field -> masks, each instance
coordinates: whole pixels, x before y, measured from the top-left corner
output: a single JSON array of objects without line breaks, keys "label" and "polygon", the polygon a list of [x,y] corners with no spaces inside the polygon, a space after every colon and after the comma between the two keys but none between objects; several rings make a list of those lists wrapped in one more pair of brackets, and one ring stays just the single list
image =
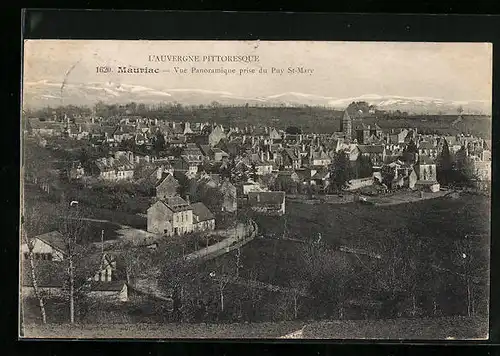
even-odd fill
[{"label": "field", "polygon": [[[443,315],[465,315],[467,297],[464,286],[463,267],[456,257],[462,250],[457,250],[467,234],[474,235],[470,249],[471,266],[476,283],[474,287],[475,309],[477,313],[487,313],[489,249],[489,202],[487,197],[468,195],[458,199],[440,198],[412,203],[377,207],[352,203],[338,205],[324,204],[313,205],[296,202],[288,202],[286,218],[261,217],[256,219],[265,238],[255,240],[241,248],[240,262],[243,267],[239,271],[240,277],[247,279],[255,278],[260,281],[289,288],[299,279],[308,280],[305,272],[308,262],[304,250],[320,236],[326,246],[335,271],[331,280],[323,280],[325,285],[339,283],[337,279],[341,276],[349,279],[344,316],[349,319],[380,318],[409,314],[410,306],[408,287],[398,290],[400,297],[396,297],[384,283],[387,276],[388,264],[394,263],[397,283],[405,284],[407,277],[403,269],[409,266],[400,260],[411,260],[418,264],[415,280],[416,285],[415,302],[421,316],[435,315],[437,309]],[[302,298],[298,318],[326,315],[335,318],[337,314],[334,304],[322,305],[322,301],[312,294],[310,298]],[[229,253],[205,264],[206,271],[221,269],[234,273],[236,264],[235,253]],[[383,256],[380,260],[363,255],[339,251],[342,245]],[[399,260],[391,260],[396,255]],[[366,288],[368,282],[372,288]]]},{"label": "field", "polygon": [[257,221],[261,232],[267,235],[281,236],[285,230],[286,236],[300,239],[305,241],[318,238],[318,233],[332,247],[346,244],[352,247],[376,249],[379,242],[383,242],[389,234],[405,238],[401,234],[410,233],[428,240],[451,242],[468,234],[489,234],[490,220],[490,205],[488,197],[473,195],[464,195],[458,199],[442,198],[431,199],[407,204],[400,204],[392,206],[372,206],[353,203],[335,205],[325,204],[306,204],[288,201],[286,208],[287,215],[279,219],[268,217],[258,217]]},{"label": "field", "polygon": [[25,325],[25,338],[82,338],[86,339],[103,338],[146,338],[150,339],[199,338],[242,338],[246,339],[259,338],[277,339],[303,328],[301,339],[369,339],[446,340],[484,339],[488,337],[488,324],[486,319],[455,317],[453,318],[423,319],[407,319],[372,321],[346,321],[302,323],[298,322],[227,324],[122,324],[106,325],[106,329],[99,325],[55,325],[45,326],[29,324]]}]

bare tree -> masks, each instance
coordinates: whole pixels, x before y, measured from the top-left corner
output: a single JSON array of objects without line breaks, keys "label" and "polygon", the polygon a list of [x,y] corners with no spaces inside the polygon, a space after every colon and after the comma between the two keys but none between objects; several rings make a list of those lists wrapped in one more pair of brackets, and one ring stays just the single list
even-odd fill
[{"label": "bare tree", "polygon": [[[44,299],[38,287],[37,277],[37,273],[34,260],[34,255],[33,251],[35,246],[35,240],[28,237],[28,229],[32,233],[37,230],[36,226],[39,221],[40,215],[35,212],[37,210],[32,208],[29,214],[29,217],[22,216],[21,225],[21,232],[22,242],[28,249],[28,258],[32,285],[35,297],[38,301],[43,325],[47,322],[47,320]],[[21,268],[25,268],[24,263]],[[25,220],[28,219],[29,223]],[[30,230],[30,224],[32,228]]]},{"label": "bare tree", "polygon": [[68,295],[70,318],[71,323],[75,323],[75,299],[76,293],[83,289],[87,284],[80,281],[80,276],[86,282],[89,278],[78,274],[76,268],[82,258],[84,258],[87,252],[84,244],[87,236],[86,229],[88,224],[83,219],[82,213],[78,207],[71,207],[61,204],[57,209],[59,218],[58,225],[58,230],[63,236],[67,257],[64,261],[67,261],[67,265]]},{"label": "bare tree", "polygon": [[294,319],[297,319],[300,306],[299,301],[300,296],[304,294],[307,291],[308,283],[306,280],[302,279],[293,279],[290,281],[290,285],[292,289],[292,294],[294,315]]}]

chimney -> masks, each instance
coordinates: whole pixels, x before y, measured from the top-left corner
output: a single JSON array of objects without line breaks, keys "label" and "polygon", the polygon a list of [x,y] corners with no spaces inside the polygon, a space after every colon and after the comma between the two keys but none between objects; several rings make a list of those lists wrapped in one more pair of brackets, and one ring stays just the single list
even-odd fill
[{"label": "chimney", "polygon": [[260,160],[263,161],[264,161],[264,152],[262,151],[260,151]]},{"label": "chimney", "polygon": [[189,194],[186,194],[185,199],[188,204],[190,204],[190,198]]},{"label": "chimney", "polygon": [[115,161],[114,157],[111,157],[107,160],[109,161],[109,165],[113,165],[114,163],[114,159]]},{"label": "chimney", "polygon": [[256,196],[257,202],[260,202],[260,195],[258,192]]},{"label": "chimney", "polygon": [[270,153],[267,149],[266,154],[266,158],[268,162],[270,159]]}]

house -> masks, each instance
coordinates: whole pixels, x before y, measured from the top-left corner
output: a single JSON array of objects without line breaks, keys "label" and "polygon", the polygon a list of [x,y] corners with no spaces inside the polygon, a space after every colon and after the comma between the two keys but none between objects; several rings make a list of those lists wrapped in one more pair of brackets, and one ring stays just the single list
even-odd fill
[{"label": "house", "polygon": [[362,123],[357,124],[355,128],[355,138],[358,144],[368,144],[369,142],[382,137],[382,130],[377,124],[371,125],[367,125],[361,122]]},{"label": "house", "polygon": [[293,150],[289,148],[286,148],[281,151],[282,161],[282,163],[285,169],[299,169],[301,165],[301,161],[298,155]]},{"label": "house", "polygon": [[316,172],[315,173],[311,178],[311,180],[310,184],[315,185],[321,188],[321,189],[325,189],[328,187],[330,179],[330,174],[329,170],[325,169],[321,169]]},{"label": "house", "polygon": [[87,263],[87,267],[91,266],[92,264],[95,265],[96,272],[93,277],[93,281],[110,282],[116,280],[117,270],[117,262],[115,257],[109,254],[105,254],[101,256],[99,253],[99,256],[92,256],[97,258],[101,261],[93,264],[91,259]]},{"label": "house", "polygon": [[167,175],[173,175],[174,171],[173,168],[168,161],[156,161],[153,163],[146,163],[142,168],[135,171],[134,176],[137,180],[137,182],[142,183],[151,184],[156,187]]},{"label": "house", "polygon": [[215,229],[215,217],[211,211],[201,202],[191,204],[193,219],[193,231],[206,231]]},{"label": "house", "polygon": [[399,132],[395,132],[395,131],[393,128],[391,131],[388,135],[388,143],[393,144],[397,144],[404,143],[405,141],[405,139],[408,134],[408,130],[403,128]]},{"label": "house", "polygon": [[128,291],[128,287],[125,281],[92,281],[90,284],[90,290],[87,295],[91,298],[100,299],[113,302],[125,302],[129,300]]},{"label": "house", "polygon": [[196,160],[190,159],[186,157],[180,157],[182,158],[175,159],[173,163],[174,170],[177,171],[184,172],[187,176],[191,177],[195,176],[198,172],[198,167],[202,164],[201,160]]},{"label": "house", "polygon": [[255,168],[255,174],[260,175],[271,174],[273,170],[273,164],[271,161],[267,161],[257,160],[257,161],[253,163],[253,165]]},{"label": "house", "polygon": [[62,134],[63,129],[63,125],[60,123],[49,121],[42,121],[38,119],[29,119],[27,122],[27,131],[34,135],[38,135],[46,137],[58,136]]},{"label": "house", "polygon": [[104,157],[100,158],[95,161],[94,169],[94,173],[96,173],[100,179],[111,181],[123,180],[132,179],[134,174],[134,166],[125,155],[117,155],[117,157]]},{"label": "house", "polygon": [[386,154],[386,150],[384,145],[358,145],[359,154],[369,158],[374,166],[380,165],[384,163]]},{"label": "house", "polygon": [[182,149],[181,154],[181,156],[186,158],[189,160],[198,161],[202,162],[203,155],[202,151],[195,145],[197,144],[189,143]]},{"label": "house", "polygon": [[210,132],[208,136],[208,144],[212,147],[216,146],[221,140],[226,138],[226,135],[224,129],[221,125],[216,125]]},{"label": "house", "polygon": [[415,185],[416,188],[423,190],[429,190],[432,192],[436,192],[440,190],[440,186],[436,178],[436,164],[434,160],[427,156],[423,155],[418,155],[418,160],[414,167],[418,179]]},{"label": "house", "polygon": [[72,162],[71,168],[69,170],[69,175],[71,179],[79,179],[83,177],[85,173],[85,171],[80,162]]},{"label": "house", "polygon": [[327,166],[331,164],[331,158],[328,154],[328,153],[324,151],[322,147],[321,146],[319,150],[314,150],[311,145],[309,155],[308,153],[309,164],[313,166]]},{"label": "house", "polygon": [[264,190],[258,183],[251,181],[250,181],[243,183],[241,186],[242,190],[242,194],[245,196],[252,192],[264,191]]},{"label": "house", "polygon": [[438,153],[438,147],[431,142],[427,141],[420,141],[418,144],[418,151],[417,151],[419,155],[424,155],[428,156],[435,159]]},{"label": "house", "polygon": [[[63,236],[60,232],[56,231],[52,231],[47,233],[37,236],[32,239],[32,248],[33,258],[37,260],[59,261],[63,261],[67,256],[67,246]],[[21,247],[22,256],[26,259],[29,257],[29,250],[28,246],[25,242]]]},{"label": "house", "polygon": [[177,192],[180,185],[178,181],[174,177],[172,174],[167,174],[159,183],[156,187],[156,197],[159,199],[164,199],[169,197],[173,197],[177,195]]},{"label": "house", "polygon": [[269,138],[272,140],[278,140],[282,139],[282,137],[279,133],[275,128],[271,128],[269,131]]},{"label": "house", "polygon": [[167,236],[181,235],[192,232],[193,228],[193,211],[189,203],[177,195],[173,197],[167,197],[164,199],[156,201],[153,205],[148,208],[147,213],[147,232],[158,234],[163,234]]},{"label": "house", "polygon": [[481,181],[491,181],[491,161],[489,160],[474,160],[473,163],[474,170],[478,179]]},{"label": "house", "polygon": [[285,191],[262,191],[260,192],[254,191],[248,193],[248,204],[253,211],[264,214],[269,215],[276,215],[280,216],[285,214]]},{"label": "house", "polygon": [[235,186],[226,178],[220,185],[220,189],[223,194],[222,211],[227,212],[237,212],[237,190]]},{"label": "house", "polygon": [[217,162],[221,162],[223,159],[228,158],[229,158],[229,154],[227,153],[221,149],[219,148],[215,147],[211,149],[211,153],[210,157],[213,161]]}]

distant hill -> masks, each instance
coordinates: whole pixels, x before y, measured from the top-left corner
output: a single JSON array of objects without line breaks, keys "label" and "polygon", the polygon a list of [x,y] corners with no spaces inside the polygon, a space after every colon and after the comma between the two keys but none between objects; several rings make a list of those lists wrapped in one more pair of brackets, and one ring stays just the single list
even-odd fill
[{"label": "distant hill", "polygon": [[368,94],[357,97],[340,98],[295,92],[278,93],[274,95],[255,97],[242,97],[226,91],[214,91],[191,88],[183,89],[158,89],[135,85],[114,83],[59,83],[43,80],[37,82],[25,83],[23,89],[25,106],[34,108],[46,106],[69,105],[92,105],[101,100],[106,103],[123,104],[131,102],[150,104],[173,103],[180,103],[184,105],[210,105],[215,102],[221,105],[232,106],[248,105],[255,106],[289,107],[308,106],[315,106],[343,110],[353,101],[365,101],[381,110],[388,111],[405,111],[411,114],[456,114],[461,107],[464,114],[491,114],[491,102],[482,100],[460,101],[448,101],[437,98],[394,96]]}]

